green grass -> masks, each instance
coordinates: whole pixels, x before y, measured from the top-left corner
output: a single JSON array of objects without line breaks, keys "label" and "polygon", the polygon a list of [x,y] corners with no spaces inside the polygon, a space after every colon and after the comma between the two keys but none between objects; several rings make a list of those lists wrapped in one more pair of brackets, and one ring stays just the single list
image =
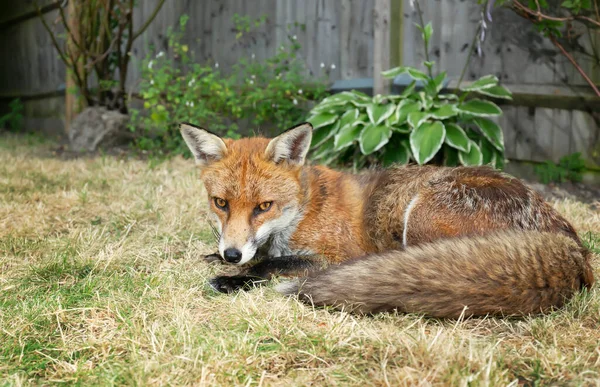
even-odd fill
[{"label": "green grass", "polygon": [[[216,246],[206,218],[205,195],[192,162],[176,159],[155,166],[141,160],[120,160],[111,156],[66,161],[44,156],[51,145],[17,137],[0,138],[0,385],[46,384],[105,385],[397,385],[413,384],[462,385],[595,385],[600,379],[600,295],[597,288],[577,296],[563,309],[544,316],[521,319],[481,319],[442,321],[415,315],[387,314],[365,317],[324,309],[315,309],[278,295],[270,287],[228,296],[215,294],[206,286],[206,280],[225,269],[202,262],[201,256],[214,251]],[[594,266],[598,274],[600,247],[600,212],[572,200],[553,203],[578,229],[586,245],[596,254]]]}]

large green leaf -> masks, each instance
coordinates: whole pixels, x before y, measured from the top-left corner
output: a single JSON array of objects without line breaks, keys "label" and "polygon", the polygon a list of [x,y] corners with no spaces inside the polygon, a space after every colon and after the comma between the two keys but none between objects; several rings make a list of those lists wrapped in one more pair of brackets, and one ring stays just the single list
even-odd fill
[{"label": "large green leaf", "polygon": [[407,99],[400,102],[395,112],[395,117],[396,119],[394,125],[401,125],[407,122],[408,116],[411,113],[420,111],[422,107],[421,102]]},{"label": "large green leaf", "polygon": [[460,163],[458,155],[459,151],[449,146],[443,146],[442,151],[443,149],[444,155],[444,160],[443,162],[445,166],[458,166]]},{"label": "large green leaf", "polygon": [[496,150],[495,151],[496,155],[495,160],[495,165],[494,165],[496,169],[503,169],[505,163],[504,152],[500,152]]},{"label": "large green leaf", "polygon": [[471,140],[469,152],[459,152],[459,159],[461,163],[466,166],[478,166],[482,165],[483,159],[482,153],[479,147],[475,142]]},{"label": "large green leaf", "polygon": [[436,96],[437,92],[436,86],[433,79],[430,79],[426,82],[425,83],[424,88],[425,92],[428,96],[432,98]]},{"label": "large green leaf", "polygon": [[355,123],[347,125],[341,128],[335,136],[334,145],[336,151],[343,149],[351,145],[354,141],[359,139],[360,134],[364,126],[364,124],[360,122]]},{"label": "large green leaf", "polygon": [[325,98],[315,107],[315,109],[320,107],[322,105],[327,105],[331,106],[344,105],[356,99],[363,99],[352,92],[344,91],[345,92],[337,93]]},{"label": "large green leaf", "polygon": [[498,83],[498,78],[493,75],[487,75],[473,82],[469,85],[462,87],[461,86],[461,90],[466,91],[477,91],[487,89],[496,86]]},{"label": "large green leaf", "polygon": [[321,143],[316,150],[312,158],[316,160],[322,160],[330,156],[334,153],[334,138],[332,137],[327,140]]},{"label": "large green leaf", "polygon": [[384,71],[381,73],[384,78],[394,78],[399,75],[406,72],[408,68],[409,67],[404,66],[400,66]]},{"label": "large green leaf", "polygon": [[[339,129],[335,135],[334,147],[336,151],[345,148],[350,145],[351,145],[354,140],[357,139],[359,133],[364,123],[358,120],[359,116],[359,109],[352,109],[343,114],[339,121]],[[364,118],[367,116],[363,114]]]},{"label": "large green leaf", "polygon": [[426,112],[432,108],[434,101],[433,97],[425,92],[422,91],[418,93],[418,95],[420,100],[423,108]]},{"label": "large green leaf", "polygon": [[460,98],[455,94],[450,93],[448,94],[438,94],[438,99],[443,100],[457,100]]},{"label": "large green leaf", "polygon": [[496,161],[496,150],[494,146],[488,141],[482,138],[479,142],[480,149],[482,153],[482,161],[483,165],[491,165],[495,167]]},{"label": "large green leaf", "polygon": [[418,127],[425,121],[430,117],[430,113],[426,112],[413,112],[415,113],[410,113],[408,116],[408,121],[407,119],[408,124],[414,128]]},{"label": "large green leaf", "polygon": [[450,146],[458,150],[465,152],[469,152],[470,140],[462,128],[456,124],[452,123],[448,123],[444,126],[446,127],[446,133],[445,142]]},{"label": "large green leaf", "polygon": [[474,116],[485,117],[497,116],[502,114],[501,109],[497,105],[492,102],[478,99],[472,99],[458,106],[457,109],[460,111]]},{"label": "large green leaf", "polygon": [[390,127],[396,125],[397,119],[396,114],[393,114],[385,120],[385,125],[390,126]]},{"label": "large green leaf", "polygon": [[319,113],[321,114],[314,115],[310,117],[307,121],[311,123],[314,129],[318,129],[334,123],[340,117],[336,114],[330,113]]},{"label": "large green leaf", "polygon": [[[344,101],[348,102],[354,99],[359,95],[357,94],[353,91],[345,91],[338,93],[334,94],[329,97],[325,98],[328,99],[333,100]],[[367,97],[368,98],[369,97],[365,95],[365,97]]]},{"label": "large green leaf", "polygon": [[372,104],[372,98],[361,92],[359,91],[353,90],[348,93],[351,93],[354,97],[350,102],[356,106],[359,107],[365,107],[371,104]]},{"label": "large green leaf", "polygon": [[426,74],[421,71],[411,67],[408,67],[406,71],[413,79],[418,80],[427,81],[429,78]]},{"label": "large green leaf", "polygon": [[503,99],[512,100],[512,94],[509,90],[502,86],[499,85],[485,89],[475,91],[478,93],[496,98]]},{"label": "large green leaf", "polygon": [[432,117],[441,120],[443,120],[457,115],[458,114],[455,106],[451,104],[444,104],[446,105],[441,105],[441,106],[430,111],[431,118]]},{"label": "large green leaf", "polygon": [[343,92],[326,98],[324,99],[310,111],[314,115],[331,112],[335,112],[341,109],[344,109],[344,106],[350,103],[352,99],[348,92]]},{"label": "large green leaf", "polygon": [[494,122],[486,118],[477,117],[473,121],[479,128],[485,137],[494,147],[500,151],[504,151],[504,145],[503,134],[502,130],[500,126]]},{"label": "large green leaf", "polygon": [[359,116],[359,110],[357,109],[351,109],[346,112],[341,116],[340,121],[340,129],[343,129],[346,125],[353,124],[357,121],[357,119]]},{"label": "large green leaf", "polygon": [[382,147],[388,142],[391,135],[392,131],[390,127],[384,125],[380,125],[368,124],[362,128],[359,139],[360,149],[363,154],[366,155],[370,154],[378,150]]},{"label": "large green leaf", "polygon": [[402,92],[400,95],[400,97],[405,98],[409,96],[414,90],[416,86],[416,81],[413,80]]},{"label": "large green leaf", "polygon": [[371,122],[375,125],[378,125],[382,123],[389,117],[393,114],[395,109],[397,105],[389,103],[384,105],[378,104],[372,104],[367,106],[367,113]]},{"label": "large green leaf", "polygon": [[352,90],[348,92],[350,93],[358,99],[369,100],[371,99],[368,95],[364,93],[357,90]]},{"label": "large green leaf", "polygon": [[396,134],[394,134],[386,145],[381,156],[381,160],[384,166],[389,166],[393,164],[408,164],[411,155],[409,145],[409,141],[407,137]]},{"label": "large green leaf", "polygon": [[443,85],[447,75],[446,71],[444,71],[437,75],[433,80],[434,83],[436,87],[436,93],[439,93],[442,89],[444,85]]},{"label": "large green leaf", "polygon": [[413,156],[420,165],[424,164],[431,160],[439,150],[443,144],[446,132],[443,124],[439,121],[433,122],[424,122],[410,133],[410,144]]},{"label": "large green leaf", "polygon": [[338,131],[340,127],[340,122],[338,119],[334,124],[313,130],[313,134],[311,144],[311,148],[315,148],[319,147],[326,141],[333,137]]},{"label": "large green leaf", "polygon": [[405,124],[404,125],[396,126],[392,126],[392,130],[395,132],[407,134],[411,132],[413,130],[409,125]]},{"label": "large green leaf", "polygon": [[408,73],[413,79],[418,80],[427,81],[429,78],[425,73],[412,67],[405,66],[401,66],[382,72],[382,76],[385,78],[394,78],[399,75],[403,73]]},{"label": "large green leaf", "polygon": [[363,112],[359,112],[359,114],[357,118],[355,120],[353,124],[354,125],[361,123],[365,125],[369,123],[370,122],[367,114]]}]

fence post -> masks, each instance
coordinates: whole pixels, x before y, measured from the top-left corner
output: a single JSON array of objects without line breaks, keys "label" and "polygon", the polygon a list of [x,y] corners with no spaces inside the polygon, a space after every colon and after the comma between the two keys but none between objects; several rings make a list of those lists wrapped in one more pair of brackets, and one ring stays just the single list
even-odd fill
[{"label": "fence post", "polygon": [[390,30],[391,0],[375,0],[373,12],[374,21],[373,26],[374,26],[373,71],[373,77],[374,81],[373,94],[389,94],[391,82],[381,76],[381,72],[390,68]]},{"label": "fence post", "polygon": [[[67,67],[66,75],[65,106],[65,132],[69,132],[71,123],[76,114],[81,111],[81,102],[79,96],[73,92],[77,85],[75,77]],[[76,5],[77,1],[69,1],[67,11],[69,28],[73,34],[67,34],[67,56],[76,57],[73,52],[78,49],[73,41],[73,37],[79,39],[79,18]],[[83,64],[80,60],[78,62],[73,70],[78,71]]]},{"label": "fence post", "polygon": [[403,0],[391,0],[390,31],[390,68],[401,66],[403,63],[403,29],[404,25],[403,16]]}]

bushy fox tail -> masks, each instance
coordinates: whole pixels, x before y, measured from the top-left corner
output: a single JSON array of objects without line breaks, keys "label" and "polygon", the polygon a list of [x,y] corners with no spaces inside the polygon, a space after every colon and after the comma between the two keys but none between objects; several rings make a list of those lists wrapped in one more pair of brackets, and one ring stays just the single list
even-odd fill
[{"label": "bushy fox tail", "polygon": [[521,315],[534,314],[560,307],[574,294],[584,287],[590,288],[594,281],[589,252],[572,239],[561,234],[530,231],[504,231],[484,236],[441,240],[420,246],[368,256],[335,266],[296,281],[280,284],[277,289],[284,294],[298,294],[302,300],[317,305],[329,305],[366,313],[392,310],[421,313],[435,317],[457,318],[464,312],[464,316],[499,315]]}]

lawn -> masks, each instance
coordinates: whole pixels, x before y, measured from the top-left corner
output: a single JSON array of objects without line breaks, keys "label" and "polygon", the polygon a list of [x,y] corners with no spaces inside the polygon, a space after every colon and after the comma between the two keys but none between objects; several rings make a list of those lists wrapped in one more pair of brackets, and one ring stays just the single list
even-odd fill
[{"label": "lawn", "polygon": [[[545,316],[521,319],[490,318],[453,321],[429,319],[416,315],[388,314],[361,316],[307,306],[279,295],[269,287],[231,296],[213,293],[205,282],[224,268],[204,263],[201,256],[215,251],[216,244],[207,221],[204,191],[192,162],[178,158],[158,164],[128,157],[106,156],[71,159],[52,157],[53,144],[21,137],[0,137],[0,385],[64,383],[87,385],[317,385],[488,384],[499,385],[600,384],[600,290],[576,297],[566,308]],[[578,229],[586,243],[596,252],[594,266],[600,278],[600,209],[569,200],[553,203]]]}]

